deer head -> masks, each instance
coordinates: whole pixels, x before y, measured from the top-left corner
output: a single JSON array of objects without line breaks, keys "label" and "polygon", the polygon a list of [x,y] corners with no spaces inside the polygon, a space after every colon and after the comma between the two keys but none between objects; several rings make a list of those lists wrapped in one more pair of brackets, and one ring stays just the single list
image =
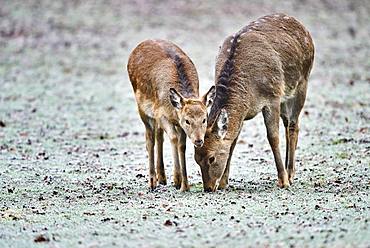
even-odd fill
[{"label": "deer head", "polygon": [[207,127],[207,109],[210,109],[211,106],[215,97],[215,86],[212,86],[206,94],[200,99],[186,98],[183,96],[173,88],[170,89],[170,99],[171,103],[176,110],[179,119],[179,123],[185,132],[192,142],[196,147],[201,147],[204,143],[204,137]]},{"label": "deer head", "polygon": [[215,191],[217,188],[223,174],[225,170],[229,155],[230,148],[233,142],[233,141],[226,138],[229,127],[229,120],[227,112],[225,109],[221,109],[220,113],[212,124],[208,127],[205,136],[204,146],[195,148],[195,159],[201,169],[204,191]]}]

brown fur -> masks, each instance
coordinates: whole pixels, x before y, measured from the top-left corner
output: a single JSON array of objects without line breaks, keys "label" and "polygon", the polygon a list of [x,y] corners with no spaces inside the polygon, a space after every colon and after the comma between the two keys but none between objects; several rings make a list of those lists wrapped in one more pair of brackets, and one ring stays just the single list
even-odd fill
[{"label": "brown fur", "polygon": [[[172,43],[164,40],[148,40],[139,44],[130,55],[127,68],[131,83],[134,90],[140,116],[146,128],[146,141],[149,158],[149,184],[152,189],[156,188],[157,180],[162,184],[166,184],[166,179],[163,160],[163,130],[168,134],[172,145],[172,149],[174,160],[174,182],[176,187],[184,191],[189,189],[186,172],[185,156],[186,142],[186,135],[190,138],[194,144],[198,146],[203,144],[204,135],[206,131],[207,115],[207,109],[206,104],[209,108],[213,98],[211,98],[212,89],[201,99],[199,99],[199,87],[198,76],[193,63],[181,49]],[[157,172],[154,167],[154,145],[157,144]]]},{"label": "brown fur", "polygon": [[[221,188],[227,187],[230,162],[233,150],[244,121],[252,118],[261,111],[264,116],[268,139],[273,152],[278,172],[278,186],[287,187],[292,183],[295,172],[294,155],[298,137],[298,118],[305,101],[308,77],[312,67],[314,56],[314,46],[309,32],[295,19],[284,14],[276,14],[263,17],[245,27],[233,36],[226,38],[220,50],[216,63],[216,97],[209,118],[209,123],[204,146],[196,149],[195,159],[201,167],[204,186],[205,190],[216,190],[217,186]],[[285,168],[282,163],[279,148],[279,114],[283,120],[286,131],[287,146]],[[220,113],[222,109],[226,110],[227,122],[220,125],[218,121],[225,115]],[[222,126],[226,131],[225,137],[220,137]]]}]

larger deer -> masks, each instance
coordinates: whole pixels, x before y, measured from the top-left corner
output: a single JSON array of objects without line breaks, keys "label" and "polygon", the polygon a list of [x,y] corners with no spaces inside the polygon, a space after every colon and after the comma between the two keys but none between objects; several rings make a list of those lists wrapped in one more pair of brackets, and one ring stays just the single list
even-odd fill
[{"label": "larger deer", "polygon": [[[298,119],[306,98],[307,82],[312,66],[314,58],[314,47],[312,39],[308,31],[295,18],[282,14],[266,15],[251,23],[232,36],[226,38],[220,50],[216,63],[216,97],[210,111],[204,145],[195,150],[195,159],[201,168],[204,190],[209,191],[225,188],[228,184],[231,157],[244,121],[254,118],[259,112],[263,113],[264,120],[267,131],[267,137],[273,153],[278,175],[278,187],[285,188],[292,184],[295,173],[295,152],[297,144],[299,127]],[[279,115],[282,119],[285,127],[286,143],[286,152],[285,165],[283,164],[279,149]]]},{"label": "larger deer", "polygon": [[[186,139],[187,135],[195,146],[202,146],[206,130],[207,120],[207,110],[211,105],[215,96],[215,87],[213,87],[201,98],[199,98],[199,84],[197,72],[192,62],[186,54],[177,46],[170,42],[162,40],[146,40],[138,45],[132,52],[129,58],[127,68],[134,92],[137,103],[140,116],[146,128],[146,144],[149,160],[149,187],[153,190],[156,186],[158,180],[161,185],[167,183],[164,167],[163,156],[163,130],[168,134],[171,143],[174,162],[174,181],[175,187],[185,191],[189,190],[185,159]],[[154,147],[156,142],[157,148],[157,152],[156,169],[154,163]]]}]

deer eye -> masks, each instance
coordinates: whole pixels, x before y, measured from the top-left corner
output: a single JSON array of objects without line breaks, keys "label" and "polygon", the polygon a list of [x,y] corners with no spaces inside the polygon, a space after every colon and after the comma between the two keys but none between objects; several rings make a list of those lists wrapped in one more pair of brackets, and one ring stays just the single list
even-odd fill
[{"label": "deer eye", "polygon": [[186,121],[186,124],[189,125],[190,125],[190,123],[187,119]]},{"label": "deer eye", "polygon": [[206,119],[203,119],[202,123],[204,124],[206,121]]},{"label": "deer eye", "polygon": [[209,164],[213,164],[215,160],[215,158],[216,157],[212,156],[208,159]]}]

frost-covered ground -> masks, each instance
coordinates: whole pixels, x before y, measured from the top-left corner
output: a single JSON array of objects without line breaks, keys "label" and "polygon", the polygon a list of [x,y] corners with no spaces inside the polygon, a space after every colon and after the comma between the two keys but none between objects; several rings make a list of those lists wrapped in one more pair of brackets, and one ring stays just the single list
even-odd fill
[{"label": "frost-covered ground", "polygon": [[[370,34],[370,4],[368,0],[348,1],[202,1],[39,1],[12,1],[0,0],[0,247],[35,247],[43,244],[52,247],[105,247],[109,246],[132,247],[268,247],[285,246],[370,247],[370,242]],[[181,193],[169,185],[150,193],[147,189],[147,164],[143,126],[138,117],[132,91],[125,68],[129,52],[141,41],[148,38],[160,38],[172,40],[184,49],[196,64],[201,81],[202,94],[213,83],[214,60],[223,39],[259,16],[273,12],[284,12],[298,18],[310,30],[316,44],[316,59],[309,86],[308,98],[301,119],[301,129],[297,155],[297,179],[290,189],[282,190],[275,187],[277,175],[261,115],[245,124],[232,161],[230,189],[211,194],[202,192],[200,171],[193,159],[193,149],[190,144],[187,151],[189,178],[192,187],[189,193]],[[165,146],[166,172],[172,182],[172,161],[168,141]]]}]

